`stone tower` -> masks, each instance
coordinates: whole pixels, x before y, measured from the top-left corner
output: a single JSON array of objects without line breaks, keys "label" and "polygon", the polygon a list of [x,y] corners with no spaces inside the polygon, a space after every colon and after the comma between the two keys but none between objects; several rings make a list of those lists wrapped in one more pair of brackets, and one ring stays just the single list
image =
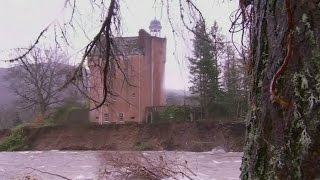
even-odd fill
[{"label": "stone tower", "polygon": [[[143,30],[139,30],[139,36],[135,37],[117,37],[112,39],[117,48],[120,52],[116,54],[116,58],[122,70],[116,69],[115,72],[115,78],[112,79],[112,87],[107,87],[112,91],[112,95],[108,95],[107,98],[108,102],[100,108],[94,110],[90,112],[90,121],[102,124],[105,123],[122,123],[131,121],[138,122],[143,122],[147,120],[146,107],[162,106],[165,105],[165,90],[163,86],[166,55],[166,39],[160,37],[161,23],[158,21],[153,20],[150,25],[150,34]],[[90,103],[90,108],[94,108],[97,104],[97,102],[101,101],[103,96],[102,81],[102,73],[101,64],[104,62],[103,55],[96,50],[88,59],[88,65],[90,69],[90,78],[91,86],[89,90],[90,96],[93,99]]]}]

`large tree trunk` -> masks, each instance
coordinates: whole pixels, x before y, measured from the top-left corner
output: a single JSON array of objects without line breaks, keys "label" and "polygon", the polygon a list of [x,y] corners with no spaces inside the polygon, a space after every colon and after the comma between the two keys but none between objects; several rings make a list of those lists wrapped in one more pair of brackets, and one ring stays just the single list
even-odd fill
[{"label": "large tree trunk", "polygon": [[251,85],[250,108],[247,119],[247,137],[245,150],[243,158],[241,179],[311,179],[320,178],[320,0],[289,0],[292,9],[294,26],[293,31],[292,51],[287,68],[276,83],[276,94],[283,97],[282,99],[289,102],[289,106],[281,106],[271,100],[270,85],[272,79],[282,64],[288,51],[288,18],[285,0],[254,0],[253,5],[254,7],[252,27],[253,66],[252,73],[253,80]]}]

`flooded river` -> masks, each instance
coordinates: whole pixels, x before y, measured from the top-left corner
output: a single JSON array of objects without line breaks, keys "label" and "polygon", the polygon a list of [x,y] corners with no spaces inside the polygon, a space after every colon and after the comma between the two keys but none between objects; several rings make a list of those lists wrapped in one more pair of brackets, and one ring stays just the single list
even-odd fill
[{"label": "flooded river", "polygon": [[[105,153],[101,151],[27,151],[23,152],[0,152],[0,180],[19,179],[26,179],[26,177],[33,177],[34,179],[55,180],[67,179],[80,180],[94,180],[99,179],[99,176],[104,168],[102,164],[102,155]],[[195,175],[191,175],[189,176],[196,180],[234,180],[239,179],[242,152],[225,152],[221,150],[216,150],[211,152],[143,152],[144,155],[157,155],[163,153],[169,158],[181,160],[186,163]],[[181,177],[178,179],[187,179]]]}]

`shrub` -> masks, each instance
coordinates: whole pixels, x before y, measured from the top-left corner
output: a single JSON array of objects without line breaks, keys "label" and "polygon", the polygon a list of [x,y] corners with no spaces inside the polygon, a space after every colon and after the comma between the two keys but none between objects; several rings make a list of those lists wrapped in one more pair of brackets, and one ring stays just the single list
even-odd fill
[{"label": "shrub", "polygon": [[55,108],[53,112],[49,118],[45,120],[47,121],[45,125],[51,126],[50,125],[64,124],[68,124],[68,121],[71,113],[77,111],[86,109],[86,108],[80,105],[74,104],[66,104]]},{"label": "shrub", "polygon": [[26,130],[25,126],[20,125],[20,126],[15,127],[12,131],[10,136],[7,137],[0,142],[0,151],[15,151],[20,149],[24,149],[27,148],[26,137]]},{"label": "shrub", "polygon": [[171,105],[173,106],[167,106],[162,113],[161,111],[160,114],[161,121],[187,121],[189,119],[190,113],[190,108],[185,106],[175,106]]}]

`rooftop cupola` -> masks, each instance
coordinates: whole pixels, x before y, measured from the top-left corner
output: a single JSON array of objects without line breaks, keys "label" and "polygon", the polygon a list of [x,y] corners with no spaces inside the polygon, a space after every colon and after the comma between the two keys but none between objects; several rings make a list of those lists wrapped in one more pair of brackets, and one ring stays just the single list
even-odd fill
[{"label": "rooftop cupola", "polygon": [[153,36],[159,37],[160,36],[160,32],[162,28],[160,21],[156,19],[155,19],[151,21],[149,26],[150,32],[150,34]]}]

